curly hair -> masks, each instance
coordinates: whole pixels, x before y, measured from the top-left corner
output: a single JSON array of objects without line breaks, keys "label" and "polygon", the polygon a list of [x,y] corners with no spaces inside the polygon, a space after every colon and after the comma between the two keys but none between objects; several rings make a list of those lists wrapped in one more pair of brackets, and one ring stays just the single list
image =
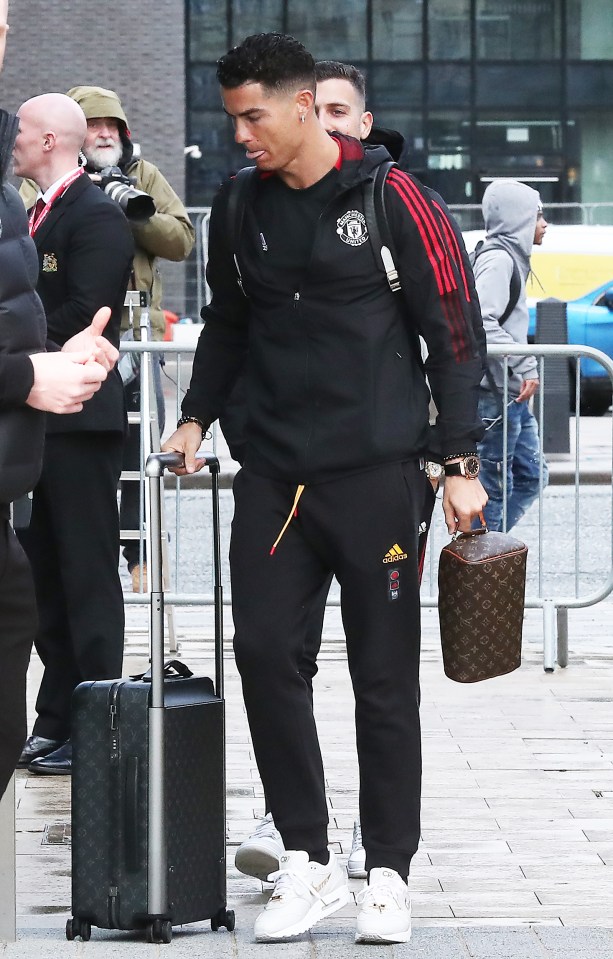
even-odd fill
[{"label": "curly hair", "polygon": [[302,44],[291,36],[275,33],[263,33],[249,36],[239,45],[228,52],[217,61],[217,80],[223,88],[233,89],[247,83],[258,83],[270,91],[293,91],[300,88],[309,89],[314,93],[316,87],[314,59]]}]

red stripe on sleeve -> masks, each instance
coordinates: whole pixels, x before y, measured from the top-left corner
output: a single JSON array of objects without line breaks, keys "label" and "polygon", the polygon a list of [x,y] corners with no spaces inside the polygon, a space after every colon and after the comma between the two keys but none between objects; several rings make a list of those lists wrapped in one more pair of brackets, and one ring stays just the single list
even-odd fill
[{"label": "red stripe on sleeve", "polygon": [[433,201],[433,204],[440,213],[444,229],[447,237],[447,241],[454,251],[454,258],[461,275],[467,302],[471,301],[470,293],[463,261],[456,235],[450,224],[447,216],[439,204]]},{"label": "red stripe on sleeve", "polygon": [[[466,319],[460,301],[460,295],[445,241],[435,217],[422,194],[409,177],[396,169],[392,169],[387,180],[402,199],[417,226],[435,277],[443,311],[451,336],[453,352],[457,362],[468,360],[471,354],[466,328]],[[450,229],[444,216],[446,225],[445,232]],[[454,248],[459,249],[454,242]]]},{"label": "red stripe on sleeve", "polygon": [[[438,224],[421,192],[407,175],[393,168],[390,172],[390,181],[395,187],[409,209],[422,235],[433,269],[441,275],[444,292],[450,292],[457,288],[454,275]],[[421,227],[420,222],[423,226],[423,233]],[[428,239],[424,239],[424,233]]]}]

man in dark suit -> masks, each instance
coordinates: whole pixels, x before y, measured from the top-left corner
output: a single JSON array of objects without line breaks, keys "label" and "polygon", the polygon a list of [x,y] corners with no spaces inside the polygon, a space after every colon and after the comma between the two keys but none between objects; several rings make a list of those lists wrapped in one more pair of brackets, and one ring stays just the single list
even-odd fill
[{"label": "man in dark suit", "polygon": [[[123,596],[118,572],[119,528],[116,493],[121,467],[126,421],[121,378],[114,369],[91,402],[80,412],[67,417],[48,415],[42,475],[34,491],[31,524],[20,537],[33,569],[40,623],[35,646],[45,668],[36,704],[37,718],[18,763],[34,772],[56,774],[71,772],[70,711],[72,691],[79,682],[121,676],[124,632]],[[19,110],[20,127],[13,154],[15,174],[33,179],[41,192],[30,214],[30,231],[38,252],[40,272],[37,288],[47,314],[48,338],[60,346],[90,326],[92,314],[105,303],[113,310],[104,334],[117,348],[122,309],[133,255],[133,239],[122,210],[80,170],[77,158],[86,133],[86,121],[80,106],[61,94],[48,94],[28,100]]]}]

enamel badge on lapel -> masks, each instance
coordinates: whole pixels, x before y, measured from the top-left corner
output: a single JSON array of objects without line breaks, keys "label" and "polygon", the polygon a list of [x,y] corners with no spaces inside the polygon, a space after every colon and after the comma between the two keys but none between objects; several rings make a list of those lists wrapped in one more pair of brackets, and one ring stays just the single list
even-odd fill
[{"label": "enamel badge on lapel", "polygon": [[53,253],[43,253],[42,267],[42,271],[47,273],[56,272],[58,271],[58,267],[57,256]]}]

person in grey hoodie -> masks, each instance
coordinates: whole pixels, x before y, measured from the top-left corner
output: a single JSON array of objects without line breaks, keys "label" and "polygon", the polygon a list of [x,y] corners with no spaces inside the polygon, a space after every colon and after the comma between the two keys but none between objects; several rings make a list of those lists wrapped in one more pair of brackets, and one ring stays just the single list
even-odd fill
[{"label": "person in grey hoodie", "polygon": [[[548,478],[547,466],[541,453],[537,424],[530,408],[530,400],[539,388],[537,363],[533,356],[510,356],[508,360],[508,371],[503,357],[489,357],[487,374],[481,382],[479,408],[486,430],[479,447],[482,483],[489,497],[484,513],[489,530],[503,530],[503,500],[504,451],[503,444],[503,399],[504,377],[508,374],[508,394],[510,403],[506,412],[508,424],[506,473],[507,477],[506,530],[511,530],[538,496],[541,466],[544,487]],[[474,263],[474,275],[488,344],[527,343],[528,311],[526,299],[526,281],[529,273],[532,245],[541,245],[547,225],[543,213],[539,192],[513,179],[497,179],[488,186],[483,197],[482,208],[487,234],[484,243],[477,248]]]}]

